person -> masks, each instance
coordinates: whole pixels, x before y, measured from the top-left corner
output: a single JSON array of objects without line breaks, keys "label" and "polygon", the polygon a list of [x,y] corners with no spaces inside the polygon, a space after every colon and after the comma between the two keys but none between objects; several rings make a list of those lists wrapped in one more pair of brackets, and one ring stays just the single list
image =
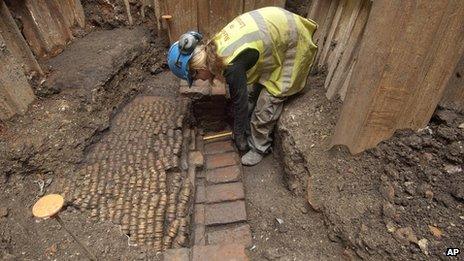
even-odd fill
[{"label": "person", "polygon": [[175,75],[187,81],[190,86],[193,80],[199,79],[212,81],[216,79],[226,82],[231,100],[234,123],[233,130],[233,139],[238,149],[244,151],[249,150],[241,159],[242,164],[251,166],[260,162],[265,154],[269,152],[271,147],[273,130],[282,111],[284,101],[290,96],[303,90],[317,47],[313,42],[312,37],[317,27],[317,23],[278,7],[265,7],[239,15],[208,41],[202,41],[202,35],[197,32],[189,32],[181,36],[179,40],[171,46],[168,55],[168,66]]}]

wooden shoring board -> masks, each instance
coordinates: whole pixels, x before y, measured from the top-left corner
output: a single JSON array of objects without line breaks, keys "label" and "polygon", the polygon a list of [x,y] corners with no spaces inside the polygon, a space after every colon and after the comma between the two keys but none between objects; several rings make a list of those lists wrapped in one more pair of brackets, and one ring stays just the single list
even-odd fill
[{"label": "wooden shoring board", "polygon": [[352,78],[337,126],[332,141],[332,145],[345,144],[353,154],[375,146],[392,135],[396,129],[410,128],[417,129],[426,126],[439,100],[452,72],[463,52],[464,32],[461,27],[464,22],[464,7],[455,0],[430,2],[425,0],[413,2],[396,0],[390,1],[374,1],[370,17],[376,19],[369,19],[359,53],[359,58],[353,69]]},{"label": "wooden shoring board", "polygon": [[73,26],[78,26],[82,28],[85,26],[85,17],[83,8],[80,0],[60,0],[56,3],[58,3],[61,9],[61,11],[68,24],[72,27]]},{"label": "wooden shoring board", "polygon": [[243,13],[258,9],[263,7],[270,6],[275,6],[283,8],[285,5],[285,0],[245,0],[244,2],[243,9]]},{"label": "wooden shoring board", "polygon": [[162,15],[171,15],[173,19],[166,21],[168,26],[170,41],[172,43],[176,42],[182,34],[190,30],[197,30],[197,0],[188,0],[176,1],[162,0],[160,4],[161,4]]},{"label": "wooden shoring board", "polygon": [[23,1],[9,1],[11,10],[13,12],[19,17],[23,25],[22,32],[31,49],[37,57],[43,57],[54,56],[61,52],[65,45],[72,40],[72,33],[70,29],[59,11],[59,7],[56,2],[56,0],[49,1],[43,0],[27,0]]},{"label": "wooden shoring board", "polygon": [[243,1],[238,1],[216,0],[210,0],[209,25],[208,32],[211,36],[218,32],[230,22],[235,18],[241,14],[243,10]]},{"label": "wooden shoring board", "polygon": [[333,51],[329,50],[327,63],[328,65],[328,72],[325,83],[325,88],[328,88],[335,70],[337,69],[341,56],[345,49],[349,36],[351,33],[358,15],[359,15],[362,5],[362,0],[354,0],[350,1],[347,1],[346,7],[343,10],[342,16],[339,23],[337,30],[333,39],[335,43],[335,47]]},{"label": "wooden shoring board", "polygon": [[35,71],[42,76],[43,72],[41,68],[21,33],[14,20],[8,8],[3,0],[0,0],[0,33],[3,37],[6,45],[8,49],[12,52],[15,57],[17,61],[25,65],[25,72]]},{"label": "wooden shoring board", "polygon": [[[345,84],[349,71],[352,70],[352,66],[357,56],[357,52],[359,48],[367,21],[368,20],[371,7],[371,2],[368,0],[363,0],[362,5],[358,15],[356,15],[356,20],[350,33],[349,34],[343,49],[339,58],[340,60],[337,64],[336,68],[330,67],[328,75],[326,81],[327,87],[327,91],[326,96],[330,99],[334,98],[338,91],[340,90],[340,96],[343,100],[346,93],[346,89],[342,91],[342,87],[347,87],[347,84]],[[327,82],[329,78],[330,83]]]},{"label": "wooden shoring board", "polygon": [[319,24],[319,27],[314,36],[314,39],[318,47],[318,49],[315,60],[315,65],[316,63],[319,68],[321,68],[325,65],[324,63],[320,61],[321,53],[322,53],[324,48],[326,48],[326,44],[330,45],[326,39],[336,12],[338,8],[339,2],[342,0],[331,0],[330,5],[327,12],[325,17],[322,17],[322,23]]},{"label": "wooden shoring board", "polygon": [[449,108],[459,111],[464,114],[464,55],[462,55],[460,61],[457,66],[452,75],[446,88],[441,101],[440,100],[440,105]]},{"label": "wooden shoring board", "polygon": [[319,59],[319,63],[323,65],[327,65],[327,61],[329,53],[333,48],[333,43],[335,40],[336,33],[338,30],[343,12],[346,8],[347,3],[352,1],[346,0],[340,0],[335,14],[331,24],[324,44],[321,50]]},{"label": "wooden shoring board", "polygon": [[[35,98],[35,96],[25,74],[23,72],[20,65],[7,47],[0,51],[0,74],[0,120],[6,120],[18,113],[22,114],[27,110],[28,106]],[[0,46],[7,46],[4,39],[0,33]]]}]

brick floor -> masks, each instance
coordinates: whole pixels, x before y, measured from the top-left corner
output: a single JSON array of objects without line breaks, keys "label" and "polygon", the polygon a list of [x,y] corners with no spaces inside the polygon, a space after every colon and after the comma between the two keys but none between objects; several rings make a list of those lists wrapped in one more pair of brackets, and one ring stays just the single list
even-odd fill
[{"label": "brick floor", "polygon": [[252,239],[250,226],[247,224],[242,224],[237,226],[225,228],[207,232],[207,240],[208,244],[218,244],[235,243],[242,244],[246,246],[251,245]]},{"label": "brick floor", "polygon": [[208,203],[212,203],[244,199],[245,195],[244,194],[243,182],[234,182],[236,183],[231,183],[211,185],[206,187],[206,200]]},{"label": "brick floor", "polygon": [[246,213],[245,203],[243,200],[228,202],[209,204],[205,205],[205,225],[216,225],[225,224],[243,221],[246,221],[247,218]]},{"label": "brick floor", "polygon": [[210,170],[209,169],[206,173],[206,181],[210,183],[221,183],[234,182],[239,180],[241,176],[241,167],[236,165],[235,165],[233,166],[232,166]]},{"label": "brick floor", "polygon": [[206,243],[205,225],[201,224],[196,224],[194,230],[194,245],[205,245]]},{"label": "brick floor", "polygon": [[203,204],[197,204],[195,205],[194,218],[194,223],[197,224],[205,224],[205,208]]},{"label": "brick floor", "polygon": [[194,246],[193,249],[192,260],[195,261],[242,261],[249,260],[246,255],[244,246],[239,244],[230,244],[226,245],[218,245],[198,246]]},{"label": "brick floor", "polygon": [[202,203],[206,202],[206,194],[204,182],[201,181],[203,180],[198,180],[197,183],[198,183],[196,187],[195,198],[195,203]]},{"label": "brick floor", "polygon": [[227,152],[234,151],[234,147],[231,141],[229,140],[227,141],[219,141],[205,144],[204,146],[204,150],[205,154],[214,154],[223,153]]},{"label": "brick floor", "polygon": [[180,248],[178,249],[170,249],[166,250],[163,254],[163,260],[168,261],[189,261],[190,249],[186,248]]},{"label": "brick floor", "polygon": [[228,153],[215,154],[206,156],[206,168],[210,170],[216,168],[225,167],[238,164],[238,157],[236,153],[234,152],[226,152]]}]

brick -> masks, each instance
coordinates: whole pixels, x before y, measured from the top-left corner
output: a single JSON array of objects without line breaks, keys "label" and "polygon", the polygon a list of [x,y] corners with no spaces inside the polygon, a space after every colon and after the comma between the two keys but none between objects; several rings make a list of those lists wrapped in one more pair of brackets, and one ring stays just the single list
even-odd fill
[{"label": "brick", "polygon": [[246,213],[245,203],[243,200],[228,202],[209,204],[205,205],[205,225],[216,225],[232,223],[237,222],[246,221],[247,218]]},{"label": "brick", "polygon": [[225,141],[219,141],[205,144],[204,147],[205,154],[215,154],[228,152],[236,150],[235,149],[231,141],[229,140]]},{"label": "brick", "polygon": [[205,229],[205,225],[199,224],[197,225],[195,225],[194,234],[194,245],[205,245],[206,243]]},{"label": "brick", "polygon": [[240,261],[245,261],[249,260],[245,252],[245,246],[238,244],[229,244],[225,245],[218,245],[198,246],[194,246],[193,248],[192,261],[204,261],[206,260],[211,261],[223,261],[227,260]]},{"label": "brick", "polygon": [[224,153],[211,155],[207,155],[206,158],[206,165],[207,169],[213,169],[223,167],[225,167],[238,164],[238,160],[237,155],[235,152],[227,152],[229,153]]},{"label": "brick", "polygon": [[201,181],[203,180],[198,180],[197,182],[195,196],[195,203],[202,203],[206,202],[206,195],[204,182]]},{"label": "brick", "polygon": [[210,170],[209,169],[206,173],[206,181],[209,183],[216,183],[214,184],[221,183],[234,182],[239,180],[241,175],[241,167],[236,165],[232,166]]},{"label": "brick", "polygon": [[194,223],[197,224],[205,224],[205,208],[203,204],[195,204],[194,215]]},{"label": "brick", "polygon": [[220,244],[235,243],[242,244],[246,246],[251,245],[252,241],[250,225],[246,224],[242,224],[234,227],[223,228],[213,231],[209,231],[207,234],[207,240],[208,244]]},{"label": "brick", "polygon": [[243,183],[239,182],[234,182],[236,183],[231,183],[211,185],[206,187],[206,200],[208,203],[212,203],[244,199],[245,196],[244,193]]},{"label": "brick", "polygon": [[180,248],[176,249],[167,249],[163,254],[163,260],[166,261],[189,261],[190,249],[186,248]]}]

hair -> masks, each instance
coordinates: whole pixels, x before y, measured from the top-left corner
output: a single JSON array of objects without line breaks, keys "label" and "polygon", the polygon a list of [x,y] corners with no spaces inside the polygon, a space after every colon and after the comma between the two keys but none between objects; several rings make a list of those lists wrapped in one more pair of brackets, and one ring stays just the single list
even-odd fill
[{"label": "hair", "polygon": [[210,80],[211,84],[215,78],[222,80],[223,78],[223,72],[226,66],[225,58],[218,55],[217,50],[217,46],[215,42],[210,40],[205,44],[198,45],[194,50],[191,58],[189,64],[189,70],[197,70],[202,69],[209,70],[213,76]]}]

